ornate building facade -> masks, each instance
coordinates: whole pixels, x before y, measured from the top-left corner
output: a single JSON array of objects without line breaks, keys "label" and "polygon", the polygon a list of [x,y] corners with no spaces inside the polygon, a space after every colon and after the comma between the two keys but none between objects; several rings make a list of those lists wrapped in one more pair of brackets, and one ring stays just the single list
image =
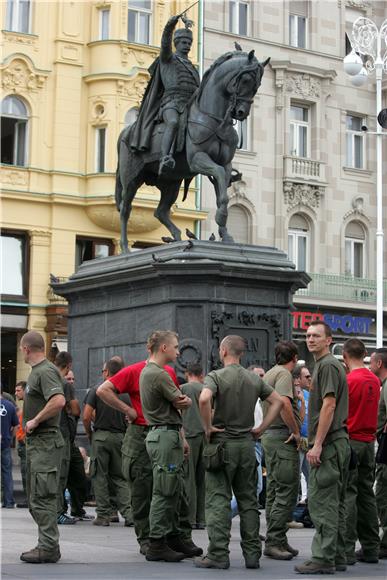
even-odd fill
[{"label": "ornate building facade", "polygon": [[[253,49],[260,60],[271,57],[247,122],[237,125],[238,133],[244,137],[232,165],[243,174],[243,180],[230,188],[229,228],[237,242],[270,245],[285,250],[298,269],[307,271],[313,277],[309,289],[296,294],[293,316],[294,336],[300,340],[303,358],[308,358],[303,338],[308,324],[313,318],[323,317],[331,324],[338,346],[351,335],[363,338],[371,350],[375,345],[376,260],[376,137],[361,130],[363,125],[374,131],[376,127],[376,103],[375,76],[357,89],[343,70],[343,59],[348,51],[348,42],[353,22],[360,16],[368,16],[380,27],[387,14],[387,2],[358,0],[300,1],[209,0],[205,2],[203,41],[205,69],[220,54],[233,49],[236,39],[246,52]],[[202,239],[216,232],[214,194],[211,186],[205,179],[202,191],[202,206],[210,209],[210,219],[202,223]],[[387,163],[383,164],[384,201],[387,199]],[[383,107],[387,107],[387,74],[384,74]],[[384,139],[384,162],[387,158],[387,139]],[[387,306],[387,283],[385,283],[385,302]],[[384,211],[384,231],[387,216]]]},{"label": "ornate building facade", "polygon": [[[115,174],[117,161],[116,144],[120,131],[134,120],[149,77],[148,68],[157,56],[163,26],[170,15],[182,12],[192,3],[184,0],[107,0],[39,2],[32,0],[11,0],[2,3],[2,103],[1,107],[2,255],[2,374],[4,387],[12,389],[15,379],[23,379],[27,371],[18,355],[17,346],[20,335],[28,329],[36,329],[46,337],[48,348],[65,346],[67,330],[66,303],[49,289],[50,275],[60,278],[69,277],[83,261],[119,252],[119,216],[114,204]],[[160,199],[156,188],[143,187],[136,197],[128,231],[132,250],[155,244],[167,232],[152,214]],[[197,190],[193,186],[183,206],[180,198],[174,207],[174,219],[180,228],[194,230],[196,225],[205,215],[199,208]],[[197,61],[200,28],[195,26],[191,58]],[[198,21],[197,5],[190,13],[190,18]]]}]

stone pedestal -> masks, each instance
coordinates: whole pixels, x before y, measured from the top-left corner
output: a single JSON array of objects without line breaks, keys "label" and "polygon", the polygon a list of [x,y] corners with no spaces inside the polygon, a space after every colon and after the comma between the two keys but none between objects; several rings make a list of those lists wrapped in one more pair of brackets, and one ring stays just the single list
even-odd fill
[{"label": "stone pedestal", "polygon": [[295,271],[294,266],[283,252],[273,248],[199,241],[190,242],[184,241],[131,253],[87,262],[66,283],[54,285],[54,291],[69,301],[69,348],[74,360],[73,365],[78,389],[85,389],[102,381],[101,369],[104,361],[113,355],[122,355],[127,365],[146,358],[146,340],[151,331],[157,329],[171,329],[178,332],[181,353],[176,370],[182,377],[188,362],[201,362],[206,372],[219,366],[218,349],[221,339],[228,334],[239,334],[246,339],[247,349],[243,364],[248,365],[255,363],[266,369],[274,363],[274,347],[277,340],[291,338],[291,321],[292,295],[297,289],[306,287],[310,279],[307,274]]}]

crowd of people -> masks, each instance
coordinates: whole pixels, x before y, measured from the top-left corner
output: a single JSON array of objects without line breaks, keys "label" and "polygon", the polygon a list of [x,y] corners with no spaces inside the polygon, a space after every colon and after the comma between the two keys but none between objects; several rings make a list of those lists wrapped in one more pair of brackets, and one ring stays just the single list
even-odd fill
[{"label": "crowd of people", "polygon": [[[262,554],[276,560],[291,560],[299,554],[286,537],[290,527],[314,526],[310,559],[294,567],[299,574],[332,574],[360,561],[372,564],[387,556],[387,348],[376,349],[366,367],[366,347],[360,339],[350,338],[343,345],[343,363],[330,353],[332,335],[330,327],[322,321],[311,322],[306,334],[307,345],[314,358],[313,372],[298,360],[297,346],[291,341],[279,341],[275,347],[275,366],[269,370],[254,365],[246,369],[240,364],[245,350],[245,339],[235,335],[224,337],[218,350],[223,367],[206,375],[199,363],[188,365],[183,385],[172,367],[179,355],[178,335],[171,331],[154,331],[148,338],[146,359],[127,366],[119,355],[103,362],[101,384],[89,388],[81,405],[75,395],[71,354],[60,351],[52,364],[46,357],[44,339],[33,330],[23,336],[19,347],[32,370],[26,383],[20,381],[15,388],[19,408],[3,392],[1,401],[3,508],[13,508],[11,444],[15,432],[27,505],[38,527],[38,546],[20,555],[23,561],[32,563],[57,562],[60,557],[58,526],[91,519],[94,526],[108,526],[122,518],[125,526],[133,526],[141,553],[147,561],[175,562],[191,557],[198,568],[228,569],[232,518],[239,513],[241,546],[246,568],[259,568]],[[90,445],[90,457],[77,446],[77,420],[81,417]],[[205,553],[192,540],[192,529],[207,529],[209,542]],[[86,513],[84,504],[92,495],[95,499],[96,517]],[[265,537],[260,534],[260,512],[264,504],[267,528]]]}]

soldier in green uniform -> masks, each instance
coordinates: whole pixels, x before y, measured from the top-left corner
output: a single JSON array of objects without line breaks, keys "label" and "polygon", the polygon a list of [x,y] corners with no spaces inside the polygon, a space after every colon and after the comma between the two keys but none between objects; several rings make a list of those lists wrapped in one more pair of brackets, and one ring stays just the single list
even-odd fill
[{"label": "soldier in green uniform", "polygon": [[[282,407],[280,396],[257,375],[243,368],[239,363],[246,346],[242,337],[231,335],[222,340],[219,350],[220,358],[224,365],[223,369],[211,372],[205,379],[204,386],[199,400],[200,410],[208,443],[204,452],[206,471],[206,521],[209,539],[209,544],[206,557],[195,559],[195,565],[200,568],[212,568],[225,569],[229,568],[229,549],[231,522],[231,500],[233,490],[237,500],[240,517],[241,545],[246,568],[260,568],[261,542],[259,536],[259,516],[257,498],[257,468],[255,454],[255,438],[259,438],[264,430],[275,420]],[[254,430],[254,410],[258,398],[268,402],[269,406],[266,416],[260,426]],[[214,410],[212,419],[212,401]]]},{"label": "soldier in green uniform", "polygon": [[313,373],[309,399],[309,425],[308,440],[310,449],[307,456],[310,466],[308,504],[311,518],[316,529],[312,544],[312,558],[295,567],[296,572],[303,574],[332,574],[336,571],[346,570],[345,547],[345,533],[346,529],[345,512],[345,494],[347,483],[350,454],[350,449],[346,424],[348,413],[348,389],[344,367],[330,352],[329,347],[332,341],[332,330],[323,320],[310,323],[306,336],[308,349],[313,355],[316,362]]},{"label": "soldier in green uniform", "polygon": [[59,428],[59,420],[60,412],[66,403],[63,394],[62,379],[56,367],[45,358],[45,345],[42,337],[37,331],[30,331],[23,335],[20,344],[20,349],[26,363],[31,365],[32,369],[28,378],[25,392],[23,421],[26,435],[27,473],[27,489],[29,509],[31,514],[38,526],[38,543],[36,547],[20,555],[21,560],[30,563],[54,563],[60,559],[59,540],[59,535],[57,523],[57,497],[61,460],[64,443]]},{"label": "soldier in green uniform", "polygon": [[[387,348],[379,348],[371,355],[370,364],[370,369],[380,380],[382,384],[382,389],[380,395],[378,415],[377,437],[379,441],[382,434],[387,432]],[[375,492],[380,523],[382,530],[382,534],[379,552],[379,559],[387,558],[387,464],[378,463],[376,469],[376,485]]]},{"label": "soldier in green uniform", "polygon": [[[130,502],[129,486],[122,473],[122,445],[127,426],[124,414],[105,404],[96,394],[96,387],[89,391],[86,399],[83,417],[84,425],[92,445],[91,456],[91,470],[93,487],[96,501],[96,511],[97,515],[92,525],[103,526],[109,526],[111,513],[111,495],[113,491],[118,510],[125,519],[125,526],[133,526]],[[123,364],[112,358],[104,364],[105,379],[107,380],[121,370]],[[130,407],[130,398],[126,393],[119,397]],[[91,419],[94,411],[95,413],[93,431],[91,433]]]},{"label": "soldier in green uniform", "polygon": [[192,405],[182,413],[184,431],[190,450],[189,456],[188,475],[186,483],[189,506],[189,512],[190,522],[193,528],[204,529],[205,525],[205,511],[204,507],[205,497],[205,473],[202,455],[205,441],[204,434],[204,430],[199,409],[199,397],[203,387],[204,374],[201,365],[197,363],[193,363],[188,366],[186,371],[187,383],[181,385],[181,392],[186,395],[191,399]]},{"label": "soldier in green uniform", "polygon": [[188,408],[191,404],[190,398],[180,392],[164,368],[168,362],[175,362],[179,353],[177,335],[170,331],[154,331],[149,338],[147,346],[150,353],[148,363],[143,370],[140,377],[140,392],[143,414],[149,425],[149,431],[146,437],[146,448],[151,461],[153,473],[153,490],[149,516],[150,536],[150,544],[145,558],[150,561],[162,560],[172,562],[201,554],[202,550],[182,536],[179,524],[179,515],[183,485],[183,468],[184,454],[188,455],[189,448],[182,432],[182,422],[180,410]]},{"label": "soldier in green uniform", "polygon": [[[267,531],[264,554],[269,557],[280,560],[289,560],[298,555],[298,551],[290,546],[287,539],[287,523],[291,521],[293,510],[297,502],[299,487],[300,476],[298,446],[300,442],[300,435],[301,419],[293,383],[292,372],[297,362],[298,351],[296,345],[289,341],[280,341],[275,348],[276,365],[264,375],[264,381],[274,389],[281,398],[283,405],[280,415],[269,427],[262,438],[267,473],[266,486],[266,511]],[[267,403],[262,403],[264,418],[268,408]]]}]

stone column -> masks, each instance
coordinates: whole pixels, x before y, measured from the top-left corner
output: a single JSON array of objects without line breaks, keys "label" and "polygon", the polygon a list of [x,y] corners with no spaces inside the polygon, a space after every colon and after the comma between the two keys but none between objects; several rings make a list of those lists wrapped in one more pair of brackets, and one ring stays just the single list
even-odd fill
[{"label": "stone column", "polygon": [[47,230],[30,230],[30,272],[29,276],[30,280],[29,290],[28,329],[40,332],[46,340],[46,334],[45,329],[47,324],[46,313],[48,284],[49,286],[51,242],[51,233]]}]

